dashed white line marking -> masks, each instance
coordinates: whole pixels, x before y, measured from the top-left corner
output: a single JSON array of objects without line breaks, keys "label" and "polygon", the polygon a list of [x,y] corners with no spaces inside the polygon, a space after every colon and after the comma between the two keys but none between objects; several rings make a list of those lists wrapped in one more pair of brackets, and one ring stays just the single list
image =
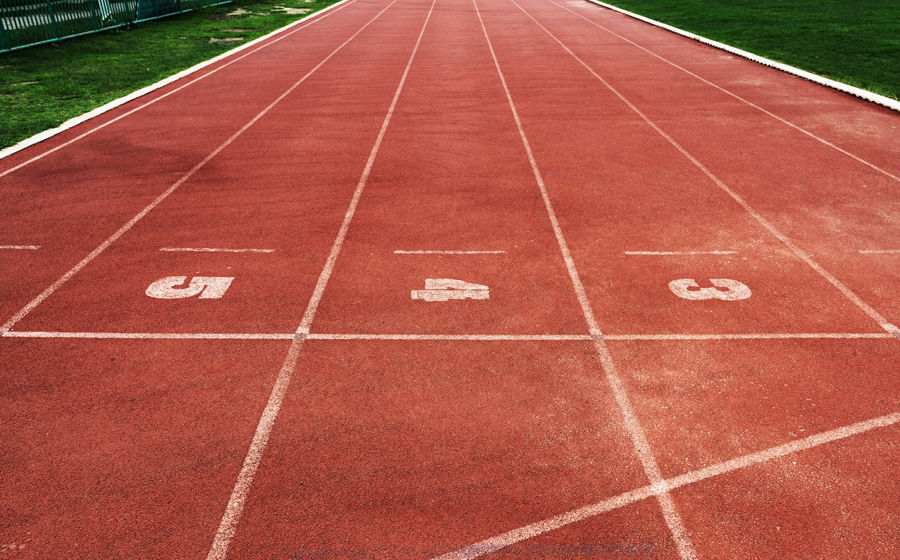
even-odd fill
[{"label": "dashed white line marking", "polygon": [[500,250],[494,251],[468,251],[446,250],[423,250],[413,251],[395,250],[394,254],[452,254],[456,255],[473,254],[502,254],[507,252]]},{"label": "dashed white line marking", "polygon": [[0,249],[11,250],[36,250],[40,249],[40,246],[26,245],[0,245]]},{"label": "dashed white line marking", "polygon": [[[894,325],[860,298],[839,280],[816,262],[754,209],[741,197],[663,130],[576,54],[530,14],[513,1],[516,6],[542,29],[568,53],[615,95],[648,125],[652,128],[734,200],[764,228],[780,241],[798,258],[812,268],[886,331],[900,338],[900,329]],[[878,168],[867,163],[867,165],[883,172]],[[849,154],[859,161],[865,162]]]},{"label": "dashed white line marking", "polygon": [[[284,363],[280,371],[271,395],[255,433],[249,450],[222,518],[210,551],[206,560],[224,560],[234,535],[255,475],[297,363],[302,346],[316,313],[317,308],[334,267],[351,222],[392,116],[432,14],[436,0],[433,0],[387,113],[330,253],[320,276]],[[398,1],[394,0],[341,46],[338,50],[348,43]]]},{"label": "dashed white line marking", "polygon": [[160,248],[159,251],[170,252],[213,252],[236,253],[273,253],[274,249],[254,249],[250,248],[246,249],[211,248],[171,248],[167,247],[165,248]]},{"label": "dashed white line marking", "polygon": [[[534,175],[543,199],[547,213],[590,332],[596,338],[594,345],[607,379],[622,414],[636,452],[647,477],[653,485],[658,484],[662,479],[652,451],[641,426],[634,412],[626,391],[605,343],[569,249],[554,211],[535,158],[488,34],[476,2],[472,0],[484,33]],[[696,553],[669,493],[663,492],[656,495],[665,520],[683,560],[696,560]],[[520,8],[513,0],[514,5]]]},{"label": "dashed white line marking", "polygon": [[684,255],[706,255],[704,254],[716,255],[737,254],[737,251],[687,251],[683,252],[673,251],[625,251],[624,254],[629,255],[646,255],[661,256]]},{"label": "dashed white line marking", "polygon": [[859,250],[859,253],[864,254],[891,254],[900,253],[900,248],[895,250]]},{"label": "dashed white line marking", "polygon": [[663,495],[677,488],[728,473],[873,430],[897,424],[900,420],[900,413],[894,413],[822,433],[687,473],[627,492],[606,500],[519,528],[443,555],[433,560],[469,560],[559,528],[626,506],[649,497]]}]

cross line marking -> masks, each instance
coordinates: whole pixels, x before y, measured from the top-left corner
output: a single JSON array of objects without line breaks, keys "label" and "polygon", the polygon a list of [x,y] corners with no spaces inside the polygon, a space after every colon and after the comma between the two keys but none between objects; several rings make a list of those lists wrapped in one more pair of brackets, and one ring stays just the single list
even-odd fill
[{"label": "cross line marking", "polygon": [[624,254],[629,255],[660,255],[664,256],[677,255],[695,255],[710,254],[715,255],[736,254],[738,251],[688,251],[684,252],[670,251],[625,251]]},{"label": "cross line marking", "polygon": [[[55,331],[10,331],[0,334],[0,338],[121,339],[186,339],[209,340],[291,340],[297,337],[297,333],[164,333],[142,332],[77,332]],[[596,337],[588,334],[531,334],[515,335],[493,334],[388,334],[366,333],[310,333],[304,335],[307,340],[370,340],[447,341],[594,341]],[[896,337],[888,333],[747,333],[743,334],[603,334],[602,339],[609,341],[683,341],[702,340],[835,339],[839,340],[870,339],[892,339]]]},{"label": "cross line marking", "polygon": [[470,560],[567,525],[618,509],[647,498],[658,496],[678,488],[816,447],[876,429],[891,426],[900,422],[900,413],[894,413],[824,432],[696,470],[620,494],[611,498],[501,534],[435,558],[432,560]]},{"label": "cross line marking", "polygon": [[443,250],[421,250],[413,251],[395,250],[394,254],[455,254],[459,255],[466,254],[500,254],[507,252],[502,250],[492,251],[465,251]]},{"label": "cross line marking", "polygon": [[215,252],[238,253],[272,253],[276,250],[270,249],[239,249],[217,248],[174,248],[166,247],[158,249],[161,251],[168,252]]},{"label": "cross line marking", "polygon": [[0,249],[11,250],[36,250],[40,249],[40,246],[26,245],[0,245]]},{"label": "cross line marking", "polygon": [[893,250],[859,250],[859,253],[864,254],[883,254],[900,253],[900,249],[895,249]]}]

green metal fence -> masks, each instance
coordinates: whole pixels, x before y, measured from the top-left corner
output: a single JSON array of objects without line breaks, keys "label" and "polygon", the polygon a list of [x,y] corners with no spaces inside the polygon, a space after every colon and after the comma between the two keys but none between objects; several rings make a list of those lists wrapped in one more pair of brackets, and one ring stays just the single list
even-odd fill
[{"label": "green metal fence", "polygon": [[0,51],[9,51],[121,26],[184,12],[200,7],[228,3],[232,0],[0,0]]}]

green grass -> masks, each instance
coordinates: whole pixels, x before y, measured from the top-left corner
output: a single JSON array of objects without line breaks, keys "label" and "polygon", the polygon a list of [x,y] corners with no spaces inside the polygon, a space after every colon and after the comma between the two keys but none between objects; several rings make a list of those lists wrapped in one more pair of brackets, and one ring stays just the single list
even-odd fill
[{"label": "green grass", "polygon": [[607,3],[644,16],[750,52],[895,99],[900,95],[900,0],[602,0]]},{"label": "green grass", "polygon": [[[311,9],[312,13],[335,3],[337,0],[306,2],[295,0],[274,0],[272,5],[248,0],[237,0],[228,4],[47,45],[0,54],[0,150],[38,133],[60,125],[65,121],[254,39],[308,15],[288,14],[276,7]],[[231,45],[210,43],[210,39],[241,38],[241,42]],[[239,9],[246,10],[247,14],[227,16]]]}]

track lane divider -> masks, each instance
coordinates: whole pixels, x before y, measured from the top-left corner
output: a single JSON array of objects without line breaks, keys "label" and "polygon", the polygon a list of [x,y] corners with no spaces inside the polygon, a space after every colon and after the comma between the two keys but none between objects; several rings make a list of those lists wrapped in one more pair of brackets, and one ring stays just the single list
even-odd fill
[{"label": "track lane divider", "polygon": [[163,80],[68,121],[56,129],[43,132],[16,145],[0,151],[0,160],[94,118],[100,115],[196,72],[223,59],[227,58],[258,43],[263,42],[293,26],[303,23],[300,27],[270,41],[249,52],[226,63],[180,86],[78,136],[5,171],[0,172],[0,178],[43,158],[130,115],[174,94],[263,49],[307,27],[324,19],[358,0],[345,0],[320,11],[306,19],[301,20],[253,41]]},{"label": "track lane divider", "polygon": [[[547,1],[585,20],[612,35],[626,42],[697,79],[750,106],[794,129],[881,173],[899,182],[900,176],[895,175],[853,154],[803,128],[716,84],[680,66],[636,43],[614,32],[586,17],[552,0]],[[591,0],[586,1],[611,9],[615,8]],[[635,18],[635,14],[625,13]],[[880,103],[870,99],[866,99],[871,102]],[[625,12],[616,8],[614,11]],[[896,107],[890,107],[896,110],[900,110]]]},{"label": "track lane divider", "polygon": [[817,272],[869,317],[876,322],[886,331],[896,337],[900,338],[900,329],[891,323],[873,308],[866,303],[844,284],[816,262],[760,214],[753,209],[748,203],[649,118],[570,49],[529,13],[513,0],[509,0],[515,5],[528,17],[592,74],[645,122],[708,177],[734,200],[764,228],[780,241],[797,257]]},{"label": "track lane divider", "polygon": [[650,482],[674,541],[683,560],[696,560],[696,553],[672,498],[663,485],[663,479],[644,431],[634,411],[611,355],[606,345],[560,226],[527,137],[476,2],[472,0],[474,5],[517,127],[548,214],[553,230],[586,321],[608,383],[615,397],[637,455]]},{"label": "track lane divider", "polygon": [[[434,8],[437,0],[433,0],[380,130],[330,253],[317,282],[314,292],[291,344],[257,428],[206,560],[224,560],[234,536],[254,479],[298,361],[303,344],[307,337],[318,306],[334,267],[380,147]],[[394,4],[395,0],[387,8]]]},{"label": "track lane divider", "polygon": [[157,206],[211,160],[266,114],[341,50],[377,19],[398,0],[394,0],[356,32],[252,119],[242,127],[169,188],[146,207],[58,280],[35,298],[0,327],[0,337],[10,331],[13,327],[17,323],[56,291],[78,272],[91,262],[129,230],[147,214]]},{"label": "track lane divider", "polygon": [[668,492],[675,489],[783,457],[853,436],[900,423],[900,413],[894,413],[821,433],[686,473],[663,481],[661,485],[651,485],[632,490],[602,501],[492,537],[433,559],[438,560],[469,560],[553,530],[609,512],[657,495],[664,490]]}]

